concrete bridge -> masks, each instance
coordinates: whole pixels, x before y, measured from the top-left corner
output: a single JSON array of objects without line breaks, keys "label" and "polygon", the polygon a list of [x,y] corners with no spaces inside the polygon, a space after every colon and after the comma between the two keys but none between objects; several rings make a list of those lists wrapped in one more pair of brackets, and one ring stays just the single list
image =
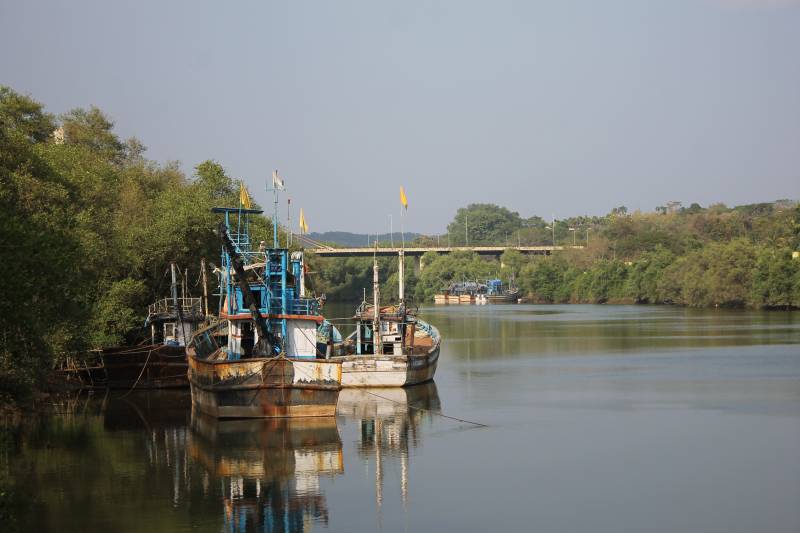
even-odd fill
[{"label": "concrete bridge", "polygon": [[[461,251],[475,253],[479,255],[500,257],[505,250],[515,250],[525,254],[540,255],[549,255],[553,252],[571,249],[582,249],[584,246],[457,246],[453,247],[405,247],[404,252],[405,256],[415,257],[415,270],[420,271],[424,268],[423,255],[428,252],[432,252],[444,254]],[[349,248],[316,247],[306,248],[306,252],[312,252],[321,257],[371,257],[375,255],[382,257],[397,256],[402,249],[398,247],[363,247]]]}]

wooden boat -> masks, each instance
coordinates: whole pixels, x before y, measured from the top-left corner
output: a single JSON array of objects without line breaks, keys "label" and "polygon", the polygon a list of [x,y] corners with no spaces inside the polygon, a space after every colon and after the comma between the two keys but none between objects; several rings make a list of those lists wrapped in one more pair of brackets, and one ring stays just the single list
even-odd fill
[{"label": "wooden boat", "polygon": [[203,324],[206,314],[200,298],[182,297],[177,297],[177,285],[175,277],[175,267],[174,262],[171,266],[173,278],[172,290],[173,297],[160,300],[148,306],[148,316],[145,323],[150,329],[150,343],[133,347],[110,348],[102,350],[101,358],[106,374],[108,388],[133,388],[150,389],[188,387],[187,372],[188,367],[185,352],[186,343],[196,329]]},{"label": "wooden boat", "polygon": [[220,279],[221,308],[218,322],[196,332],[187,346],[192,403],[195,409],[212,416],[222,418],[256,418],[334,416],[342,378],[341,362],[317,358],[316,327],[323,322],[318,301],[304,296],[303,257],[301,252],[290,253],[288,249],[277,247],[277,233],[273,233],[273,248],[253,251],[248,237],[249,215],[260,214],[260,210],[238,208],[214,208],[214,212],[225,214],[219,230],[223,245]]},{"label": "wooden boat", "polygon": [[97,389],[103,388],[118,389],[155,389],[188,387],[187,373],[188,367],[185,350],[186,341],[204,321],[207,313],[200,298],[185,297],[178,297],[174,262],[171,266],[172,274],[172,297],[162,299],[148,306],[148,313],[145,326],[150,332],[149,338],[139,343],[93,350],[88,358],[80,362],[72,360],[62,371],[67,377],[76,379],[82,388]]},{"label": "wooden boat", "polygon": [[437,304],[447,304],[447,295],[445,294],[436,294],[434,297],[434,303]]},{"label": "wooden boat", "polygon": [[400,305],[381,307],[379,302],[378,266],[376,261],[373,268],[374,272],[373,286],[374,300],[372,304],[363,301],[355,313],[356,330],[344,340],[340,354],[330,359],[342,362],[342,387],[384,387],[413,385],[433,379],[437,366],[440,349],[441,338],[437,329],[416,316],[404,303],[402,286],[403,282],[402,267],[400,274]]}]

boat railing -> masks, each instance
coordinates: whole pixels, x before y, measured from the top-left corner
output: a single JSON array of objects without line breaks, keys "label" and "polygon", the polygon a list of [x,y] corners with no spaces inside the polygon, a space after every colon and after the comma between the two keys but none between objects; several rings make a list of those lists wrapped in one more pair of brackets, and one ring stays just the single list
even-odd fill
[{"label": "boat railing", "polygon": [[177,298],[177,307],[173,298],[164,298],[148,306],[148,315],[152,317],[158,315],[175,315],[178,309],[182,314],[187,315],[200,312],[201,308],[201,298]]},{"label": "boat railing", "polygon": [[[320,315],[320,304],[318,300],[309,298],[300,298],[296,299],[287,299],[287,314],[296,315]],[[276,298],[270,298],[270,309],[281,309],[282,303],[281,298],[274,297]]]},{"label": "boat railing", "polygon": [[422,330],[427,334],[433,339],[438,339],[439,335],[438,331],[435,327],[420,319],[416,319],[416,328]]},{"label": "boat railing", "polygon": [[250,251],[250,242],[248,233],[235,233],[229,231],[228,235],[229,235],[234,244],[236,245],[240,252],[245,252],[245,253]]}]

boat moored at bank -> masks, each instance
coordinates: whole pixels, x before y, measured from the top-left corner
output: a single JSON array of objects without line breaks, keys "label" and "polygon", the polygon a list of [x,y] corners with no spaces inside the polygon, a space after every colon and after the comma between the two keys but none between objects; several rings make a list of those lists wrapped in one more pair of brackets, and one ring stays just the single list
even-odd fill
[{"label": "boat moored at bank", "polygon": [[400,304],[382,307],[380,303],[377,260],[374,262],[373,303],[362,302],[354,316],[356,329],[343,341],[341,348],[335,350],[340,354],[331,359],[342,363],[342,387],[397,387],[417,384],[432,380],[437,367],[441,342],[441,337],[437,329],[420,318],[406,305],[403,293],[402,253],[400,254]]},{"label": "boat moored at bank", "polygon": [[278,246],[276,231],[272,248],[261,247],[254,251],[249,239],[249,216],[262,213],[258,210],[241,208],[214,208],[225,217],[219,229],[222,242],[222,266],[220,270],[220,309],[218,322],[196,332],[187,346],[191,390],[193,407],[206,414],[220,418],[256,418],[334,416],[342,378],[341,362],[317,357],[316,329],[323,321],[318,300],[305,297],[302,251],[293,253]]}]

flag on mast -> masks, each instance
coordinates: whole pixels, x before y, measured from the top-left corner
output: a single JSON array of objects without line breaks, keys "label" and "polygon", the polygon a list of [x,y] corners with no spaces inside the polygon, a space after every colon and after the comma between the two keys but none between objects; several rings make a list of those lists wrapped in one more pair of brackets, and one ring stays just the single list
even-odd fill
[{"label": "flag on mast", "polygon": [[240,182],[240,203],[244,208],[249,209],[251,208],[251,200],[248,192],[243,182]]},{"label": "flag on mast", "polygon": [[407,210],[408,206],[408,203],[406,195],[403,186],[400,186],[400,201],[403,207]]},{"label": "flag on mast", "polygon": [[308,228],[304,214],[302,207],[300,210],[299,221],[299,227],[302,233],[308,233]]},{"label": "flag on mast", "polygon": [[284,190],[284,180],[278,175],[278,171],[274,169],[272,176],[273,189],[278,190]]}]

